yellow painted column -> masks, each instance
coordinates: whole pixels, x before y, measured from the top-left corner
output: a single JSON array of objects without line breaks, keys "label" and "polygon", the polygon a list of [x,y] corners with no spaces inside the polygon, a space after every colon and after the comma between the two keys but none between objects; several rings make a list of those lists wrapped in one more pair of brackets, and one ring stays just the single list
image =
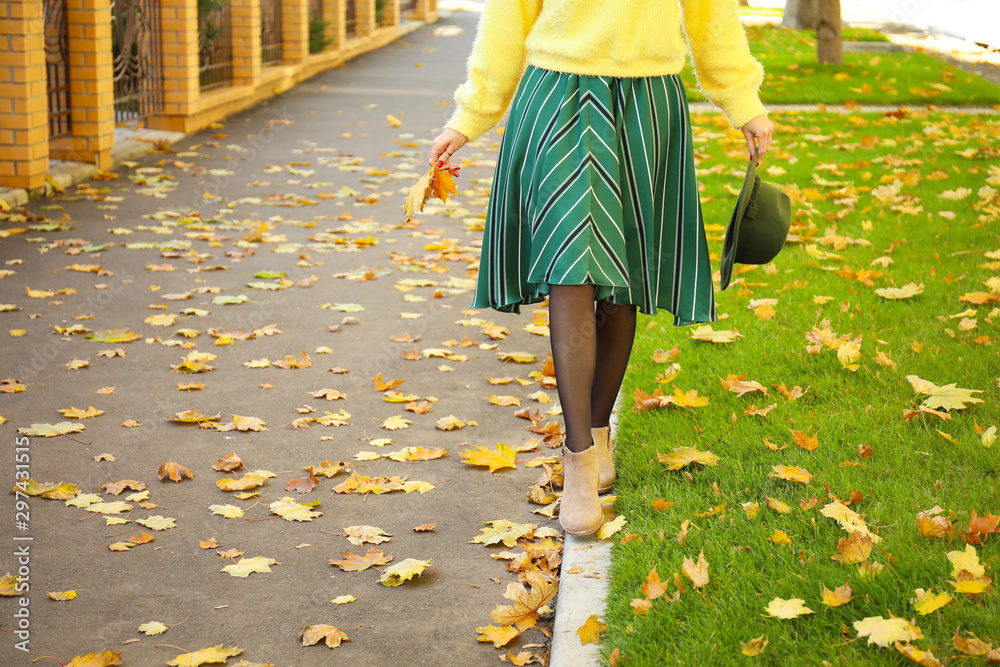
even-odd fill
[{"label": "yellow painted column", "polygon": [[231,7],[232,29],[233,85],[253,86],[262,71],[261,46],[261,13],[259,0],[233,0]]},{"label": "yellow painted column", "polygon": [[114,91],[112,34],[110,20],[110,0],[67,0],[66,6],[69,38],[69,66],[71,126],[71,137],[55,140],[51,147],[51,156],[55,158],[90,163],[103,170],[111,169],[111,149],[114,143]]},{"label": "yellow painted column", "polygon": [[200,97],[200,71],[198,49],[198,21],[197,0],[160,0],[164,95],[164,112],[150,118],[149,127],[179,131],[188,131],[188,117],[194,111],[193,107]]},{"label": "yellow painted column", "polygon": [[376,26],[376,5],[375,0],[356,0],[355,4],[356,14],[356,36],[362,37],[371,35]]},{"label": "yellow painted column", "polygon": [[381,24],[383,26],[390,26],[399,25],[400,21],[400,4],[399,0],[388,0],[383,9],[383,14]]},{"label": "yellow painted column", "polygon": [[48,112],[46,82],[44,40],[44,13],[42,0],[9,0],[0,4],[0,156],[0,185],[34,190],[42,187],[48,166]]},{"label": "yellow painted column", "polygon": [[413,19],[428,22],[435,22],[438,18],[438,5],[437,0],[417,0],[413,15]]},{"label": "yellow painted column", "polygon": [[309,40],[308,28],[309,0],[282,0],[281,4],[282,38],[283,60],[287,63],[301,63],[309,56]]},{"label": "yellow painted column", "polygon": [[324,36],[331,43],[327,46],[326,50],[336,51],[342,49],[346,41],[346,26],[345,7],[346,3],[342,0],[322,0],[324,19],[329,22],[326,28]]}]

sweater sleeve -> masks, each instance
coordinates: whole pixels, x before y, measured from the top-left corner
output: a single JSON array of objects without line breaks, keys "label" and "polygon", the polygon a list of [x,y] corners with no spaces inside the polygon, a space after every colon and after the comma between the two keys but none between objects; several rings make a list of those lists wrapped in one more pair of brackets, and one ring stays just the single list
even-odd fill
[{"label": "sweater sleeve", "polygon": [[757,93],[763,79],[763,68],[751,54],[745,32],[739,20],[735,0],[681,0],[684,32],[690,48],[699,85],[707,98],[723,110],[733,127],[738,128],[754,118],[766,113]]},{"label": "sweater sleeve", "polygon": [[455,91],[456,110],[445,126],[460,132],[472,141],[489,131],[501,119],[515,92],[525,67],[525,41],[541,8],[541,0],[486,0],[478,25],[476,38],[467,65],[467,79]]}]

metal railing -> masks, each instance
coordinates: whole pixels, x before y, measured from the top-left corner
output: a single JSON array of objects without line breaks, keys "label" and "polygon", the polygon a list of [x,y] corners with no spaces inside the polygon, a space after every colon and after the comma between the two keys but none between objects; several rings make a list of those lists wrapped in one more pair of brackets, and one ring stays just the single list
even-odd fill
[{"label": "metal railing", "polygon": [[416,10],[417,0],[400,0],[399,4],[399,8],[400,18],[405,18],[405,13]]},{"label": "metal railing", "polygon": [[49,120],[49,139],[71,135],[71,115],[69,73],[69,50],[68,17],[66,9],[66,0],[44,0],[45,47]]},{"label": "metal railing", "polygon": [[346,16],[345,17],[346,35],[349,37],[355,36],[357,32],[356,9],[356,4],[355,0],[346,0],[345,5]]},{"label": "metal railing", "polygon": [[283,58],[282,47],[282,33],[281,4],[280,0],[261,0],[261,46],[262,66],[281,64]]},{"label": "metal railing", "polygon": [[231,8],[229,0],[199,0],[199,60],[200,86],[203,90],[227,84],[232,80],[233,73],[232,30]]},{"label": "metal railing", "polygon": [[111,16],[114,82],[114,106],[116,122],[136,122],[144,120],[147,116],[162,109],[163,97],[159,5],[159,0],[111,0]]}]

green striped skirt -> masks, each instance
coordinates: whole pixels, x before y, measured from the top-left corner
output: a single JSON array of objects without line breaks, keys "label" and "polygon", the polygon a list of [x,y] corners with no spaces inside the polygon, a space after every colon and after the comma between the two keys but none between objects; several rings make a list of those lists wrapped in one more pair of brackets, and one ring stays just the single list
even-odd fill
[{"label": "green striped skirt", "polygon": [[520,306],[543,301],[551,284],[594,284],[596,299],[634,305],[650,316],[660,308],[670,311],[677,325],[716,321],[712,273],[699,200],[686,95],[679,77],[621,78],[574,75],[528,67],[510,109],[493,182],[473,307],[519,313]]}]

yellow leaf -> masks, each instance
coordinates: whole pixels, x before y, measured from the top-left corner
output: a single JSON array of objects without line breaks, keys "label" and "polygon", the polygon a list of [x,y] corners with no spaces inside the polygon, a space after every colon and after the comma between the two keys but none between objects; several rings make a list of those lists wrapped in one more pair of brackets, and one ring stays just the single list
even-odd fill
[{"label": "yellow leaf", "polygon": [[343,641],[351,641],[349,637],[341,630],[332,625],[324,624],[308,626],[301,631],[299,636],[302,637],[302,646],[311,646],[323,641],[328,647],[333,648],[340,647]]},{"label": "yellow leaf", "polygon": [[784,545],[791,546],[792,542],[789,536],[785,532],[775,529],[773,534],[767,539],[776,545]]},{"label": "yellow leaf", "polygon": [[852,590],[849,584],[845,584],[831,591],[824,586],[822,592],[823,604],[829,607],[837,607],[847,603],[852,599]]},{"label": "yellow leaf", "polygon": [[430,568],[430,561],[423,561],[409,558],[386,568],[383,572],[379,580],[384,586],[398,586],[416,576],[420,576],[426,568]]},{"label": "yellow leaf", "polygon": [[893,645],[897,651],[914,662],[925,667],[942,667],[942,663],[936,658],[930,650],[925,651],[909,644],[903,644],[896,640]]},{"label": "yellow leaf", "polygon": [[607,629],[607,624],[599,621],[597,615],[593,613],[587,620],[577,631],[579,637],[583,646],[589,643],[600,644],[600,637]]},{"label": "yellow leaf", "polygon": [[474,538],[470,543],[480,543],[486,545],[490,545],[501,542],[510,549],[517,545],[517,540],[523,537],[530,537],[538,526],[530,523],[517,524],[507,520],[497,520],[489,522],[489,527],[481,530],[481,534]]},{"label": "yellow leaf", "polygon": [[350,542],[356,546],[360,546],[365,543],[377,544],[391,540],[392,535],[384,532],[381,528],[368,525],[347,526],[343,530],[344,534]]},{"label": "yellow leaf", "polygon": [[789,505],[782,501],[769,496],[765,496],[768,506],[775,511],[782,513],[788,513],[791,509]]},{"label": "yellow leaf", "polygon": [[941,408],[946,410],[966,408],[965,403],[980,403],[984,401],[971,395],[975,393],[982,393],[981,390],[973,390],[958,388],[955,382],[941,387],[913,375],[909,375],[905,377],[910,383],[916,393],[924,394],[930,397],[922,404],[932,409]]},{"label": "yellow leaf", "polygon": [[616,533],[623,527],[626,522],[626,518],[624,515],[620,515],[613,520],[603,523],[598,530],[596,534],[596,539],[606,540]]},{"label": "yellow leaf", "polygon": [[90,406],[86,411],[73,407],[66,409],[61,409],[58,411],[66,417],[79,419],[94,418],[103,414],[103,411]]},{"label": "yellow leaf", "polygon": [[492,642],[495,648],[501,648],[521,633],[516,627],[508,625],[498,626],[490,625],[477,628],[478,635],[477,640],[481,642]]},{"label": "yellow leaf", "polygon": [[413,422],[398,415],[395,415],[386,419],[382,423],[382,427],[389,430],[398,430],[408,428]]},{"label": "yellow leaf", "polygon": [[279,500],[274,502],[269,505],[271,512],[283,518],[288,521],[311,521],[317,517],[322,516],[322,512],[313,511],[310,506],[300,503],[289,497],[284,497]]},{"label": "yellow leaf", "polygon": [[857,630],[859,638],[867,637],[869,646],[873,643],[885,648],[891,643],[899,641],[911,641],[923,638],[921,630],[916,626],[906,619],[893,617],[886,619],[881,616],[867,617],[860,621],[853,622],[853,626]]},{"label": "yellow leaf", "polygon": [[518,398],[513,396],[486,395],[489,402],[495,405],[502,406],[516,406],[520,407],[520,402]]},{"label": "yellow leaf", "polygon": [[958,582],[949,581],[955,589],[957,593],[976,595],[984,593],[989,590],[992,579],[987,577],[983,578],[976,578],[968,579],[960,577]]},{"label": "yellow leaf", "polygon": [[257,572],[271,572],[269,565],[276,564],[277,560],[270,558],[259,556],[251,558],[242,558],[236,563],[225,566],[220,572],[228,572],[231,576],[245,578],[251,574]]},{"label": "yellow leaf", "polygon": [[947,554],[948,560],[952,563],[953,569],[951,574],[956,577],[964,570],[977,577],[985,577],[985,567],[980,563],[976,549],[971,544],[967,544],[964,551],[952,551]]},{"label": "yellow leaf", "polygon": [[924,537],[933,538],[942,538],[946,536],[951,537],[953,532],[952,527],[952,523],[946,518],[937,515],[944,511],[941,507],[936,506],[931,509],[920,512],[917,516],[917,521],[918,529]]},{"label": "yellow leaf", "polygon": [[808,451],[814,451],[818,446],[818,433],[811,436],[807,435],[804,431],[798,430],[790,430],[793,442],[800,447]]},{"label": "yellow leaf", "polygon": [[391,127],[396,128],[402,126],[403,123],[398,119],[392,115],[387,115],[386,120]]},{"label": "yellow leaf", "polygon": [[520,582],[509,582],[504,597],[513,601],[514,605],[498,605],[490,614],[494,621],[503,625],[513,625],[523,631],[528,628],[535,626],[538,618],[538,610],[551,601],[558,589],[558,584],[552,573],[540,570],[534,570],[523,573],[524,582],[531,588],[527,588]]},{"label": "yellow leaf", "polygon": [[872,540],[870,536],[865,535],[858,531],[854,531],[847,537],[840,539],[837,549],[838,554],[831,558],[845,564],[856,564],[865,562],[872,551]]},{"label": "yellow leaf", "polygon": [[682,564],[682,568],[683,574],[691,580],[694,587],[699,589],[705,586],[709,580],[709,576],[708,572],[709,566],[702,550],[699,555],[699,559],[696,564],[691,558],[685,558]]},{"label": "yellow leaf", "polygon": [[882,298],[893,300],[906,299],[922,293],[924,290],[924,286],[921,282],[919,285],[911,282],[899,288],[880,288],[875,290],[875,293]]},{"label": "yellow leaf", "polygon": [[69,590],[71,591],[59,592],[47,592],[47,595],[50,599],[58,601],[65,601],[72,600],[77,598],[77,594],[75,590]]},{"label": "yellow leaf", "polygon": [[805,469],[800,467],[790,466],[771,466],[774,472],[769,476],[797,482],[807,485],[814,476]]},{"label": "yellow leaf", "polygon": [[770,641],[762,635],[747,642],[741,642],[741,651],[744,656],[751,657],[761,655]]},{"label": "yellow leaf", "polygon": [[343,604],[347,604],[357,600],[353,595],[343,595],[335,598],[331,600],[331,603],[340,605]]},{"label": "yellow leaf", "polygon": [[667,464],[669,470],[678,470],[690,464],[700,464],[708,466],[716,466],[721,458],[708,451],[700,451],[694,448],[685,446],[677,447],[670,454],[659,453],[658,458],[659,462]]},{"label": "yellow leaf", "polygon": [[110,649],[100,653],[90,653],[83,656],[78,655],[72,659],[69,663],[66,663],[66,667],[106,667],[121,664],[121,653],[113,653]]},{"label": "yellow leaf", "polygon": [[212,512],[214,514],[220,515],[226,518],[240,518],[244,516],[244,512],[242,508],[231,505],[219,505],[210,505],[209,508]]},{"label": "yellow leaf", "polygon": [[910,600],[919,615],[928,615],[950,603],[954,599],[948,592],[936,593],[930,590],[926,591],[922,588],[915,589],[916,598]]},{"label": "yellow leaf", "polygon": [[733,341],[742,336],[742,334],[734,330],[726,330],[714,331],[710,325],[706,324],[693,328],[690,332],[690,337],[695,340],[717,343],[728,343]]},{"label": "yellow leaf", "polygon": [[488,466],[491,473],[499,469],[508,468],[516,468],[516,452],[504,443],[496,443],[497,450],[491,450],[481,445],[476,445],[476,449],[463,451],[461,455],[464,463],[476,466]]},{"label": "yellow leaf", "polygon": [[[969,655],[978,656],[985,656],[992,651],[993,646],[991,642],[986,642],[980,639],[973,633],[969,631],[970,638],[962,637],[957,630],[953,636],[953,644],[956,650]],[[992,656],[987,656],[987,662],[991,661]]]},{"label": "yellow leaf", "polygon": [[168,630],[168,626],[167,626],[161,622],[148,622],[138,626],[138,631],[148,636],[158,635],[164,633]]},{"label": "yellow leaf", "polygon": [[812,610],[804,606],[804,600],[797,598],[793,598],[786,600],[776,596],[764,609],[768,612],[767,616],[784,619],[792,619],[805,614],[814,613]]},{"label": "yellow leaf", "polygon": [[860,516],[838,501],[834,501],[821,508],[820,513],[824,516],[836,520],[844,530],[850,534],[856,531],[864,535],[871,537],[873,543],[879,543],[882,538],[872,533],[865,522]]},{"label": "yellow leaf", "polygon": [[204,664],[211,664],[226,663],[229,658],[240,654],[243,650],[236,647],[226,648],[221,644],[213,647],[204,649],[191,653],[185,653],[165,663],[172,667],[197,667]]}]

